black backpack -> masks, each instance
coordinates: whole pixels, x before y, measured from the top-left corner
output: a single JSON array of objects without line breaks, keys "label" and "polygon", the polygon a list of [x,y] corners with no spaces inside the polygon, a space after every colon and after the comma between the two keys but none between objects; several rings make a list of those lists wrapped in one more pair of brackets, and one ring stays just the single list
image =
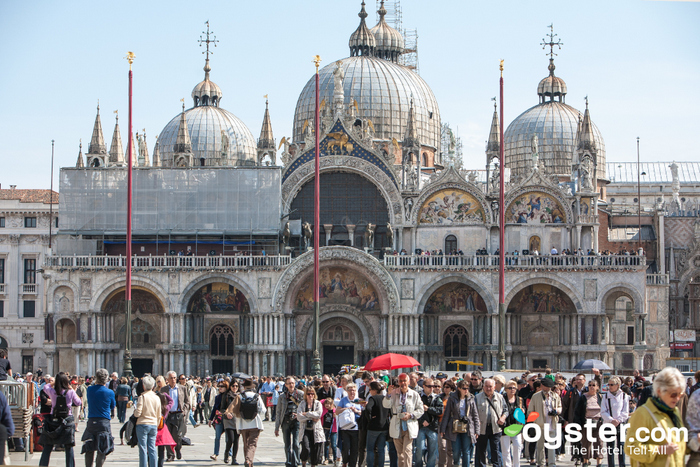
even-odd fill
[{"label": "black backpack", "polygon": [[258,413],[258,404],[259,396],[257,393],[250,397],[245,393],[241,395],[240,412],[242,416],[245,420],[251,420],[255,418]]},{"label": "black backpack", "polygon": [[67,418],[70,414],[70,410],[68,406],[66,397],[65,393],[68,391],[66,391],[62,394],[57,394],[56,401],[56,406],[55,404],[53,415],[60,418]]}]

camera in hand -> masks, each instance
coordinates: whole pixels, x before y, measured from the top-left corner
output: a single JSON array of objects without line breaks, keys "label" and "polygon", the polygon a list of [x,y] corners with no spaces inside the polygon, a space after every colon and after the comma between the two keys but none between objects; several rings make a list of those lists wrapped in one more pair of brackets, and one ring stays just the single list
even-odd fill
[{"label": "camera in hand", "polygon": [[550,416],[554,417],[558,416],[558,415],[557,411],[553,409],[554,410],[549,410],[551,411],[547,414]]}]

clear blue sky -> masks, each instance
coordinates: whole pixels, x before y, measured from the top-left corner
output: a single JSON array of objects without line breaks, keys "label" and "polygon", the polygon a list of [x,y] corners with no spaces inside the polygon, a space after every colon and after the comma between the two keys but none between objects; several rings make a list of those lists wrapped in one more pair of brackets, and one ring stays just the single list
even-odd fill
[{"label": "clear blue sky", "polygon": [[[51,139],[56,141],[56,168],[75,164],[80,138],[86,153],[99,98],[107,146],[111,142],[115,108],[120,110],[123,142],[126,146],[127,86],[128,65],[123,58],[129,49],[135,52],[134,132],[146,127],[151,154],[156,135],[179,111],[182,96],[191,107],[190,91],[203,77],[204,57],[197,41],[208,19],[219,42],[211,58],[212,78],[223,90],[222,106],[242,119],[258,138],[264,110],[264,95],[268,93],[275,137],[290,136],[297,96],[313,73],[312,56],[320,54],[324,65],[349,55],[347,40],[358,24],[359,0],[180,1],[60,2],[15,2],[0,0],[0,90],[0,182],[3,187],[48,188]],[[466,168],[484,168],[484,148],[493,109],[490,98],[498,94],[498,60],[505,59],[506,123],[537,102],[536,85],[547,73],[548,60],[540,44],[551,22],[564,45],[556,60],[556,72],[568,85],[567,103],[582,110],[585,96],[589,95],[591,115],[605,138],[608,161],[636,161],[635,137],[641,136],[641,156],[644,161],[697,160],[700,155],[696,136],[700,122],[700,3],[661,1],[401,1],[404,27],[418,29],[420,72],[437,97],[443,122],[449,122],[463,139]],[[369,0],[369,26],[376,24],[375,2]]]}]

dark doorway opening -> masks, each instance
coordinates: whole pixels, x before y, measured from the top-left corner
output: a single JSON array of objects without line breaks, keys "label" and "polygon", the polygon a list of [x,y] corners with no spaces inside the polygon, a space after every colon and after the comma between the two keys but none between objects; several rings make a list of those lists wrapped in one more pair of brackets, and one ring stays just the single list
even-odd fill
[{"label": "dark doorway opening", "polygon": [[142,378],[146,373],[153,374],[153,359],[140,359],[136,358],[132,360],[132,372],[135,377]]},{"label": "dark doorway opening", "polygon": [[323,356],[323,374],[338,374],[343,365],[347,365],[354,364],[354,346],[350,345],[324,345],[323,348],[324,355]]},{"label": "dark doorway opening", "polygon": [[212,374],[224,374],[233,372],[233,359],[212,359]]}]

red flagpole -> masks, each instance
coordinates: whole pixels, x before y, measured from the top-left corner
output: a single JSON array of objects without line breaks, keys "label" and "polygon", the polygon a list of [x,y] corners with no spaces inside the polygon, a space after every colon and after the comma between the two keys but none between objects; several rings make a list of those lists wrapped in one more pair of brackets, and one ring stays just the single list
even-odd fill
[{"label": "red flagpole", "polygon": [[128,143],[127,147],[128,153],[127,178],[127,217],[126,250],[127,263],[126,272],[126,287],[125,291],[126,299],[126,336],[123,374],[128,377],[132,376],[131,357],[131,338],[132,278],[132,176],[133,152],[132,119],[132,88],[133,78],[132,65],[135,55],[131,52],[127,52],[127,58],[129,65],[128,112]]},{"label": "red flagpole", "polygon": [[314,60],[316,68],[315,82],[315,175],[314,212],[314,230],[313,234],[314,244],[314,344],[311,373],[315,375],[320,375],[321,371],[320,366],[320,338],[319,333],[320,305],[319,301],[320,297],[319,289],[320,285],[319,278],[319,248],[320,226],[320,150],[319,146],[320,130],[320,83],[319,70],[320,56],[317,55]]},{"label": "red flagpole", "polygon": [[503,68],[503,60],[501,60],[500,67],[500,146],[499,154],[500,164],[499,197],[499,224],[500,228],[499,249],[499,336],[498,361],[499,371],[505,370],[506,363],[505,356],[505,311],[506,311],[505,298],[505,192],[504,184],[505,178],[504,147],[504,91]]}]

